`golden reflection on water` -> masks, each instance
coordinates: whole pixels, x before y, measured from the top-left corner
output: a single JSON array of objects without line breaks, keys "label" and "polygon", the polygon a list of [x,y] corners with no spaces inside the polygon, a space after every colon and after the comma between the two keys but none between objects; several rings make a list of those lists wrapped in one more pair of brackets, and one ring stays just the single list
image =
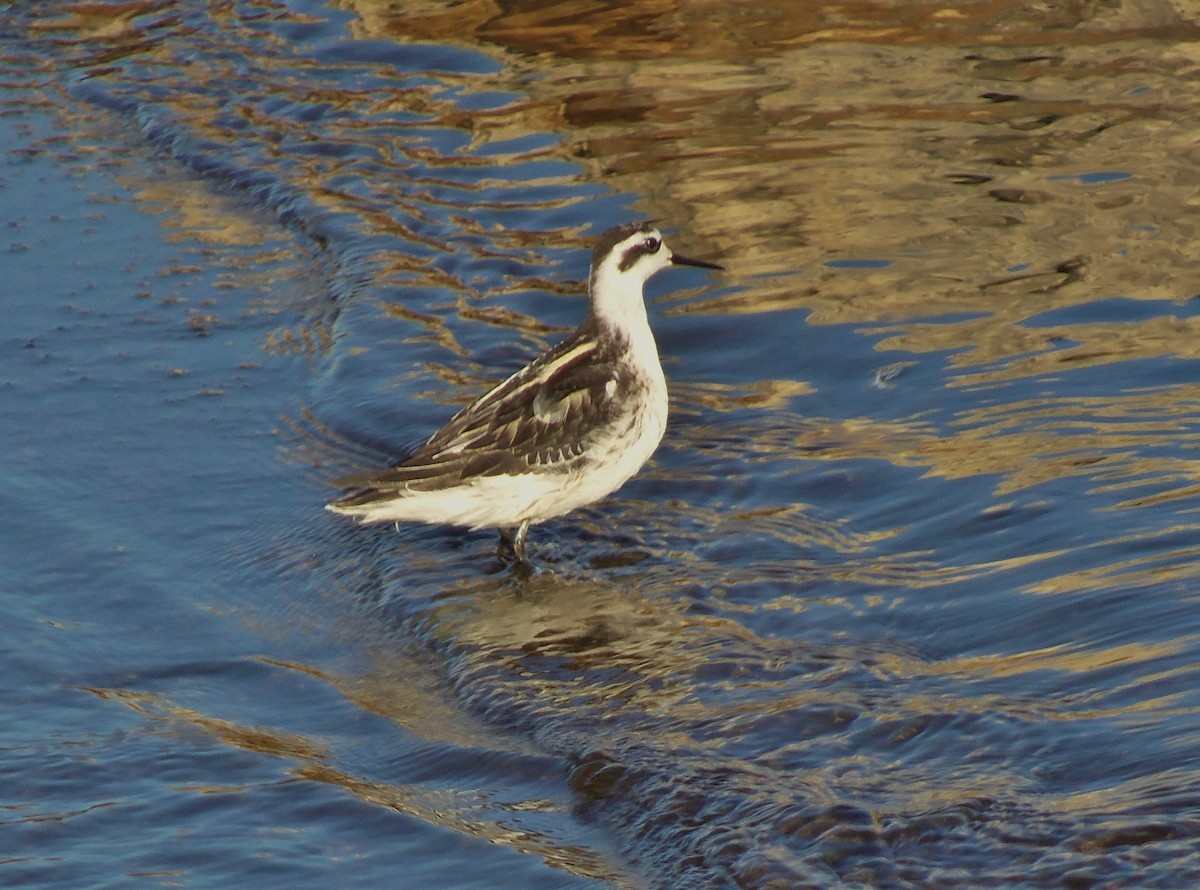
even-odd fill
[{"label": "golden reflection on water", "polygon": [[[1037,650],[1001,655],[989,655],[946,659],[935,662],[913,661],[896,670],[896,674],[912,675],[927,674],[975,676],[980,677],[1010,677],[1038,671],[1050,670],[1081,674],[1118,665],[1154,661],[1185,651],[1196,642],[1188,636],[1154,643],[1132,643],[1118,644],[1108,647],[1086,648],[1064,644]],[[1086,719],[1096,715],[1086,712],[1075,716]],[[1152,709],[1158,705],[1143,702],[1143,708]]]},{"label": "golden reflection on water", "polygon": [[988,364],[988,370],[956,374],[950,382],[958,386],[991,383],[1142,359],[1194,359],[1200,357],[1200,319],[1165,315],[1149,319],[1125,322],[1068,324],[1032,329],[1019,325],[1022,315],[1007,323],[998,317],[940,324],[915,324],[902,326],[902,333],[879,342],[878,348],[918,351],[962,350],[949,359],[952,366],[963,368]]},{"label": "golden reflection on water", "polygon": [[178,178],[147,180],[143,174],[135,176],[127,174],[122,178],[136,193],[137,198],[149,211],[160,215],[161,224],[170,231],[168,240],[178,242],[197,242],[246,247],[263,246],[273,240],[270,229],[263,228],[262,221],[247,213],[228,197],[214,193],[211,185],[196,179]]},{"label": "golden reflection on water", "polygon": [[[1111,589],[1116,590],[1135,590],[1150,584],[1174,582],[1194,582],[1200,575],[1200,545],[1188,544],[1176,547],[1156,547],[1154,555],[1117,560],[1101,566],[1062,573],[1032,585],[1028,588],[1031,593],[1054,594]],[[1117,537],[1104,543],[1109,546],[1182,535],[1186,540],[1195,540],[1200,533],[1200,523],[1189,523],[1158,530],[1151,534],[1139,534]]]},{"label": "golden reflection on water", "polygon": [[84,691],[105,699],[119,702],[134,710],[151,718],[151,725],[160,731],[175,732],[186,726],[213,736],[228,745],[293,760],[320,760],[329,753],[310,738],[279,731],[245,726],[177,705],[166,696],[156,693],[115,688],[83,687]]},{"label": "golden reflection on water", "polygon": [[[412,816],[423,821],[523,853],[538,856],[549,864],[571,873],[609,882],[619,890],[632,890],[638,886],[595,851],[543,836],[525,827],[509,827],[507,819],[496,819],[470,796],[449,790],[441,792],[419,787],[366,781],[337,769],[319,764],[305,764],[295,771],[299,778],[338,786],[366,802]],[[553,815],[552,807],[531,801],[522,806],[513,807],[513,814],[543,809]]]}]

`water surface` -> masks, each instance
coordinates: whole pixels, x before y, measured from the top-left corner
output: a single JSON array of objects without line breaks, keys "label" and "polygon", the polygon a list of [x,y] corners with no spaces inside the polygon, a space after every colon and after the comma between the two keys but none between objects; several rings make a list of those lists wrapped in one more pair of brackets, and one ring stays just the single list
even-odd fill
[{"label": "water surface", "polygon": [[[1175,4],[847,4],[798,13],[793,4],[578,7],[517,3],[395,5],[265,1],[203,5],[171,2],[10,4],[1,15],[5,331],[0,368],[0,593],[4,601],[3,878],[7,886],[384,884],[395,887],[1186,887],[1200,882],[1198,354],[1196,24]],[[535,529],[531,544],[545,571],[526,581],[496,571],[493,536],[438,528],[359,528],[321,510],[332,475],[399,451],[579,321],[590,238],[629,218],[657,218],[682,252],[724,262],[728,272],[659,275],[647,290],[672,392],[672,424],[653,464],[611,500]]]}]

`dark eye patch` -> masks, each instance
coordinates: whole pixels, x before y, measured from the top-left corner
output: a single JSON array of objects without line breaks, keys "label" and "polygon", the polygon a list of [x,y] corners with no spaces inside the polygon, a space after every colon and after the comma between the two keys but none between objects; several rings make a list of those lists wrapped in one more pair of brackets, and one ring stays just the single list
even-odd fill
[{"label": "dark eye patch", "polygon": [[653,236],[649,236],[640,242],[633,245],[625,251],[618,265],[621,272],[628,271],[641,257],[657,253],[662,245],[661,239]]}]

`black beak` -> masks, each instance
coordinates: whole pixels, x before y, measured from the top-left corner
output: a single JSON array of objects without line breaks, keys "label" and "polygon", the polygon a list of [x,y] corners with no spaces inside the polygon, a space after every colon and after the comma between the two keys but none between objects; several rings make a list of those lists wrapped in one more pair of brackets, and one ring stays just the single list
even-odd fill
[{"label": "black beak", "polygon": [[719,270],[724,270],[723,266],[703,260],[695,259],[672,253],[671,262],[675,265],[682,265]]}]

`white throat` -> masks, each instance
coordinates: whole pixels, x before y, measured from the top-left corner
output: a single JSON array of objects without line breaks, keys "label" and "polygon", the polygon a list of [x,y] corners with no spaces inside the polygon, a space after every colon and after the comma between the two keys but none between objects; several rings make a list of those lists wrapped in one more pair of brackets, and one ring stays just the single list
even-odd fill
[{"label": "white throat", "polygon": [[630,336],[636,331],[644,328],[649,333],[649,326],[643,291],[643,281],[635,276],[620,273],[607,268],[600,268],[590,281],[592,309],[598,321],[611,331]]},{"label": "white throat", "polygon": [[592,308],[597,321],[605,330],[627,344],[629,360],[652,389],[662,388],[665,393],[665,380],[653,332],[650,326],[644,300],[642,282],[632,275],[608,274],[603,269],[592,281]]}]

